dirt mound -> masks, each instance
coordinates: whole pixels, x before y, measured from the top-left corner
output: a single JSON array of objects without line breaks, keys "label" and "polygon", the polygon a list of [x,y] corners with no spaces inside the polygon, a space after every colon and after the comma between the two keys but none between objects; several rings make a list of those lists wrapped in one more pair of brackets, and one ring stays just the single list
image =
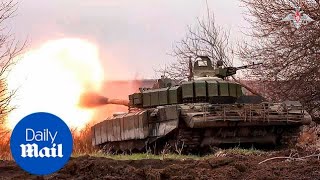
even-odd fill
[{"label": "dirt mound", "polygon": [[218,179],[316,179],[320,177],[320,161],[316,158],[312,158],[301,161],[295,161],[289,162],[282,159],[277,159],[260,164],[258,163],[270,157],[289,155],[288,152],[284,154],[277,154],[269,153],[265,155],[226,155],[223,157],[216,157],[200,160],[193,160],[189,159],[181,160],[171,160],[173,159],[157,160],[148,159],[142,160],[115,160],[104,158],[85,156],[77,158],[72,158],[64,168],[58,172],[49,176],[41,177],[32,176],[24,172],[13,162],[0,162],[0,177],[4,178],[25,179],[123,179],[127,180],[134,179]]}]

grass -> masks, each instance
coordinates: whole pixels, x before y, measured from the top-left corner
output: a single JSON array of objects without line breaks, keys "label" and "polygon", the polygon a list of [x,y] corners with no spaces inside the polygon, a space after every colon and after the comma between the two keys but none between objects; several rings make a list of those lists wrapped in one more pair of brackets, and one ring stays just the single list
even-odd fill
[{"label": "grass", "polygon": [[266,151],[259,150],[252,147],[249,149],[248,149],[237,147],[233,148],[224,150],[227,154],[231,154],[246,155],[258,155],[266,153],[264,152]]},{"label": "grass", "polygon": [[13,159],[11,154],[10,145],[10,133],[0,133],[0,139],[1,137],[0,144],[0,160],[11,160]]},{"label": "grass", "polygon": [[79,131],[78,132],[75,128],[71,130],[73,138],[73,154],[89,154],[97,152],[97,149],[92,146],[92,142],[91,135],[92,137],[91,131],[91,127],[92,126],[88,125],[86,127]]},{"label": "grass", "polygon": [[[157,155],[149,153],[143,153],[125,154],[106,154],[97,152],[97,153],[88,154],[91,156],[94,157],[101,157],[108,158],[116,160],[132,160],[151,159],[157,159],[161,160],[166,159],[176,159],[183,160],[190,159],[197,160],[202,159],[202,157],[195,155],[182,155],[170,153]],[[76,154],[72,156],[75,157],[79,157],[87,154]]]},{"label": "grass", "polygon": [[204,156],[192,155],[182,155],[173,153],[169,153],[157,155],[149,153],[144,153],[124,154],[112,154],[102,153],[98,151],[93,153],[87,154],[86,153],[80,154],[73,154],[73,157],[78,157],[82,156],[87,155],[94,157],[99,157],[108,158],[116,160],[132,160],[153,159],[157,159],[162,160],[166,159],[185,160],[189,159],[194,160],[210,159],[211,158],[222,157],[230,155],[261,155],[266,153],[265,151],[254,149],[256,148],[245,149],[237,147],[229,149],[221,149],[216,152],[215,153]]}]

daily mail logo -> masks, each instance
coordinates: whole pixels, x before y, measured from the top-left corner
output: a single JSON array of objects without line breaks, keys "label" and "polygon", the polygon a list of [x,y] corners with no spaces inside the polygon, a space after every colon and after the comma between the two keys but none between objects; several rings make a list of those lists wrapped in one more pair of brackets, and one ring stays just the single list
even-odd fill
[{"label": "daily mail logo", "polygon": [[58,117],[52,114],[40,112],[41,113],[35,113],[27,116],[20,121],[19,122],[14,129],[10,141],[10,146],[13,157],[17,164],[23,169],[31,174],[40,175],[47,175],[55,172],[61,169],[68,161],[71,155],[72,151],[73,143],[72,136],[70,130],[66,124]]},{"label": "daily mail logo", "polygon": [[52,146],[50,147],[44,147],[40,149],[39,148],[38,144],[34,143],[30,144],[30,143],[26,144],[22,144],[20,145],[21,149],[21,157],[33,157],[37,158],[38,157],[42,158],[47,157],[54,157],[52,158],[58,157],[62,158],[63,156],[63,145],[54,143],[58,133],[56,130],[53,134],[49,129],[44,129],[42,133],[42,131],[36,131],[30,128],[26,128],[26,142],[30,142],[34,141],[39,142],[51,142]]}]

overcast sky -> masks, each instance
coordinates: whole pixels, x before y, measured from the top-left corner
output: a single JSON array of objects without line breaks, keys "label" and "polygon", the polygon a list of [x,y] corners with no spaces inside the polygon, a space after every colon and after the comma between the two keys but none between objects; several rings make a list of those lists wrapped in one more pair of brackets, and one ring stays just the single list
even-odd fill
[{"label": "overcast sky", "polygon": [[[10,23],[10,27],[19,39],[29,38],[29,48],[35,48],[48,40],[52,40],[62,38],[85,38],[96,44],[99,48],[102,63],[106,72],[107,80],[112,74],[112,79],[131,79],[137,76],[140,78],[154,78],[154,69],[173,60],[173,58],[166,54],[171,52],[173,43],[183,38],[187,25],[195,24],[197,17],[202,17],[206,15],[206,0],[109,0],[19,0],[19,5],[18,14]],[[208,0],[209,7],[215,14],[216,22],[220,25],[230,30],[234,41],[242,38],[241,27],[247,26],[242,14],[244,10],[240,5],[239,0],[230,0],[226,1],[216,0]]]}]

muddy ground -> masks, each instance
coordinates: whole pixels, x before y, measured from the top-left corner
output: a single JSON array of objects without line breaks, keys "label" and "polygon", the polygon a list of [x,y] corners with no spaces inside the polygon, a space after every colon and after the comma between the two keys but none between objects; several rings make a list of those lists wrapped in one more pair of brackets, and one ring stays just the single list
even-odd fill
[{"label": "muddy ground", "polygon": [[276,152],[257,155],[223,154],[219,156],[201,160],[193,160],[189,159],[175,160],[170,159],[160,160],[154,160],[150,159],[142,160],[113,160],[108,158],[84,156],[76,158],[72,158],[65,167],[58,172],[49,176],[41,177],[33,176],[26,173],[22,170],[12,161],[4,161],[0,162],[0,179],[123,179],[127,180],[134,179],[320,179],[320,160],[316,157],[298,160],[289,160],[279,159],[271,160],[261,164],[258,163],[269,158],[281,156],[288,156],[293,153],[288,152]]}]

